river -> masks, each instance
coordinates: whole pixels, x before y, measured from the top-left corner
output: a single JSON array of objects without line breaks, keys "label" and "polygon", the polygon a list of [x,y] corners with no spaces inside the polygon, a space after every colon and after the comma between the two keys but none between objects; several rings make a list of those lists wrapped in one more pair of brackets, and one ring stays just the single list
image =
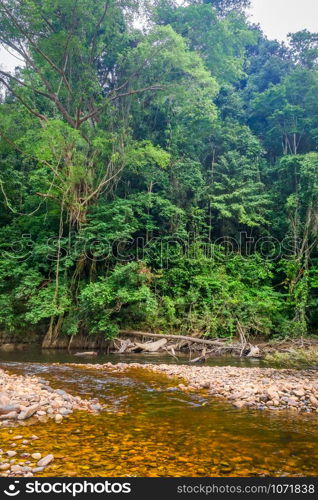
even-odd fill
[{"label": "river", "polygon": [[[64,389],[73,394],[88,398],[97,397],[107,406],[98,416],[77,411],[58,425],[52,420],[40,423],[36,420],[26,421],[24,427],[18,431],[27,439],[35,434],[40,438],[33,443],[33,450],[48,454],[53,453],[55,457],[54,463],[41,474],[47,476],[103,477],[144,476],[148,477],[265,476],[318,476],[318,415],[297,413],[292,411],[277,412],[236,409],[229,404],[212,398],[203,391],[196,394],[175,390],[176,382],[160,375],[133,368],[124,373],[107,373],[83,367],[71,367],[63,363],[77,361],[69,352],[32,350],[0,354],[0,367],[13,373],[34,374],[50,382],[52,387]],[[107,361],[176,362],[171,357],[140,355],[103,355],[94,360],[100,364]],[[233,364],[258,366],[259,361],[242,361],[229,358],[219,358],[210,362],[216,364]],[[8,449],[12,440],[12,429],[0,429],[0,448]],[[178,362],[187,362],[185,357]],[[84,359],[78,358],[82,364]]]}]

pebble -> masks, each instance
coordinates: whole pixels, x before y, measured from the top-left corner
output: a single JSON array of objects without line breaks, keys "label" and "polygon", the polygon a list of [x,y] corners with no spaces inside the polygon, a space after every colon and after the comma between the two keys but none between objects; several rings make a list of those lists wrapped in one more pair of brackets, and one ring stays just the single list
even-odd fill
[{"label": "pebble", "polygon": [[11,471],[15,473],[17,473],[21,472],[22,467],[19,465],[12,465],[11,467]]},{"label": "pebble", "polygon": [[5,464],[1,464],[0,467],[0,471],[4,471],[9,470],[11,466],[10,465],[9,463],[3,463]]},{"label": "pebble", "polygon": [[37,466],[40,467],[45,467],[51,463],[54,459],[54,455],[50,454],[38,461]]},{"label": "pebble", "polygon": [[6,453],[9,458],[11,458],[17,455],[17,452],[15,451],[10,451],[12,450],[6,452]]},{"label": "pebble", "polygon": [[103,365],[86,364],[81,366],[98,370],[105,370],[117,372],[122,372],[133,367],[140,369],[145,369],[166,374],[167,376],[181,379],[178,388],[182,390],[196,390],[207,389],[212,396],[229,400],[236,409],[249,408],[256,408],[260,410],[270,410],[274,411],[286,409],[295,411],[318,412],[318,372],[313,370],[290,370],[285,369],[279,370],[272,368],[248,368],[225,366],[195,366],[164,364],[116,363],[118,364],[107,363]]},{"label": "pebble", "polygon": [[44,467],[37,467],[32,469],[32,473],[38,473],[43,471],[44,469]]},{"label": "pebble", "polygon": [[[68,414],[72,413],[72,411],[68,409],[64,408],[60,408],[60,415],[65,416],[70,415]],[[96,409],[96,405],[94,404],[93,403],[92,407],[95,411]]]},{"label": "pebble", "polygon": [[[59,423],[76,409],[92,412],[97,412],[103,409],[95,398],[91,400],[84,400],[78,396],[72,396],[62,389],[53,389],[46,384],[43,380],[34,376],[10,375],[0,368],[0,423],[1,427],[13,425],[18,422],[30,419],[32,417],[44,422],[47,414],[54,417],[56,422]],[[23,436],[13,436],[13,440],[18,440],[23,439]],[[27,439],[24,444],[28,444]]]},{"label": "pebble", "polygon": [[[34,376],[25,375],[10,375],[0,368],[0,427],[16,427],[17,425],[26,426],[25,420],[32,419],[44,424],[47,420],[46,415],[50,415],[58,424],[75,410],[82,410],[95,413],[103,409],[96,398],[85,400],[78,396],[72,396],[62,389],[53,389],[43,380]],[[32,445],[32,441],[39,440],[38,436],[34,435],[25,439],[22,434],[15,434],[11,428],[8,433],[12,435],[7,447],[16,448],[18,452],[11,449],[7,451],[0,450],[0,476],[9,477],[13,476],[32,477],[34,473],[42,472],[54,459],[54,455],[50,454],[42,458],[42,454],[38,452],[32,454],[28,453],[28,447]],[[19,461],[25,459],[26,461]]]}]

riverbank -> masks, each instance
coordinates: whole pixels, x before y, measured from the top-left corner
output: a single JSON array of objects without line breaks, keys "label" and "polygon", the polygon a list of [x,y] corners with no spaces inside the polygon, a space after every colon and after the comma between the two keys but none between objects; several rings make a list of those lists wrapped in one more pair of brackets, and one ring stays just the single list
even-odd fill
[{"label": "riverbank", "polygon": [[11,339],[0,334],[0,357],[4,359],[17,358],[23,360],[28,358],[28,352],[40,351],[50,357],[50,353],[66,353],[66,357],[71,358],[81,353],[90,352],[97,356],[106,356],[110,354],[125,355],[156,354],[171,357],[171,361],[186,358],[191,362],[216,360],[225,356],[229,359],[257,359],[265,362],[268,366],[284,368],[301,368],[308,369],[318,367],[318,340],[310,337],[284,341],[255,338],[246,343],[233,339],[212,339],[173,335],[156,334],[143,332],[129,331],[121,331],[119,337],[113,340],[106,340],[101,336],[77,336],[70,338],[66,336],[59,338],[55,344],[44,348],[41,342],[26,344],[17,342],[7,343]]},{"label": "riverbank", "polygon": [[96,399],[92,400],[86,400],[82,399],[78,396],[72,396],[65,391],[60,389],[55,390],[48,385],[46,381],[33,376],[11,375],[0,368],[0,426],[6,426],[15,424],[29,419],[34,418],[44,421],[48,418],[54,418],[58,424],[75,410],[81,410],[93,412],[100,411],[101,406]]},{"label": "riverbank", "polygon": [[247,368],[223,366],[195,366],[159,364],[119,363],[115,365],[111,363],[100,365],[93,364],[84,366],[99,370],[106,370],[114,372],[122,372],[136,368],[163,373],[170,377],[181,379],[177,387],[182,390],[189,391],[207,390],[211,396],[227,400],[237,408],[254,408],[260,410],[292,410],[302,412],[318,412],[318,372],[314,370],[279,370],[271,368]]}]

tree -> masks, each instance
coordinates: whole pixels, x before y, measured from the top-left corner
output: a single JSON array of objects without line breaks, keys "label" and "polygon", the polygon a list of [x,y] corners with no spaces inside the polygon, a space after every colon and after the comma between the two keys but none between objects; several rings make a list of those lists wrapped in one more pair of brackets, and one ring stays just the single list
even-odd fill
[{"label": "tree", "polygon": [[316,148],[316,136],[317,124],[316,111],[317,107],[314,96],[318,88],[317,73],[297,68],[282,80],[280,84],[271,86],[264,92],[255,97],[250,106],[250,117],[249,122],[254,131],[261,136],[269,155],[274,158],[282,154],[297,154]]},{"label": "tree", "polygon": [[[55,271],[55,285],[50,287],[46,294],[48,302],[52,301],[52,307],[44,308],[42,314],[51,316],[48,338],[49,343],[59,333],[65,312],[60,303],[71,304],[75,281],[79,280],[87,264],[85,254],[77,257],[69,291],[65,271],[63,279],[60,258],[61,241],[72,230],[79,231],[87,224],[90,207],[112,190],[132,155],[127,153],[133,149],[130,134],[129,98],[141,94],[152,100],[154,92],[162,91],[161,101],[185,99],[183,109],[192,102],[194,106],[204,99],[211,115],[215,113],[212,98],[217,89],[216,83],[205,69],[199,57],[188,50],[182,38],[169,27],[155,28],[145,36],[133,29],[129,16],[135,13],[135,5],[118,5],[114,2],[100,0],[97,4],[87,0],[39,3],[35,1],[26,2],[0,1],[1,42],[20,56],[26,64],[13,75],[1,70],[1,81],[7,90],[8,96],[18,108],[28,112],[37,121],[16,143],[9,139],[6,132],[1,132],[3,139],[34,165],[32,193],[58,207],[57,237],[58,241]],[[7,207],[9,198],[3,189]]]},{"label": "tree", "polygon": [[240,79],[244,74],[243,68],[244,64],[244,57],[247,46],[255,44],[256,36],[252,30],[248,29],[244,16],[236,12],[233,12],[224,18],[220,17],[213,4],[209,3],[191,4],[185,7],[176,7],[169,3],[161,2],[156,11],[156,19],[159,24],[171,25],[175,31],[187,39],[191,49],[199,53],[203,59],[207,67],[220,83],[233,83]]},{"label": "tree", "polygon": [[307,30],[303,30],[296,33],[291,34],[290,33],[288,37],[292,55],[295,62],[303,67],[307,69],[313,69],[317,67],[318,61],[318,33],[312,33]]},{"label": "tree", "polygon": [[[46,332],[45,345],[52,345],[61,334],[100,333],[113,338],[120,327],[228,336],[242,333],[281,336],[317,331],[317,218],[318,76],[316,56],[316,34],[305,31],[291,35],[289,46],[266,38],[258,26],[251,26],[244,14],[248,1],[218,0],[191,2],[183,5],[169,0],[148,3],[111,0],[0,0],[0,43],[20,58],[21,64],[12,75],[1,68],[0,137],[0,329]],[[272,250],[271,241],[277,242],[280,251]],[[270,247],[259,245],[265,238]],[[142,26],[135,20],[142,15]]]},{"label": "tree", "polygon": [[224,15],[234,10],[237,11],[242,11],[250,6],[250,0],[203,0],[203,3],[210,4],[215,8],[221,13]]},{"label": "tree", "polygon": [[280,160],[278,168],[279,180],[277,184],[281,188],[280,199],[285,199],[284,209],[288,227],[287,234],[290,240],[292,251],[289,256],[282,260],[282,267],[286,276],[284,283],[288,290],[288,300],[292,308],[294,327],[297,332],[306,333],[308,320],[307,316],[310,299],[310,260],[317,249],[318,203],[318,187],[317,183],[318,165],[318,153],[309,153],[302,156],[287,156]]},{"label": "tree", "polygon": [[246,64],[245,69],[247,76],[243,89],[245,99],[247,104],[259,93],[266,91],[269,87],[280,84],[284,78],[293,68],[290,52],[287,47],[276,40],[268,40],[256,27],[254,30],[257,37],[257,43],[248,47],[247,52]]}]

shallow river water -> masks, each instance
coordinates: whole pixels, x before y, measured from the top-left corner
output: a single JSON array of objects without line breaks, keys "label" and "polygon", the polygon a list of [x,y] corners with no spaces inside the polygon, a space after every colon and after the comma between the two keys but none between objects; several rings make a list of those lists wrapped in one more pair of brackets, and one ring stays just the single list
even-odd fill
[{"label": "shallow river water", "polygon": [[[84,362],[83,358],[74,358],[72,354],[34,351],[0,354],[0,367],[13,373],[34,374],[50,382],[52,387],[64,389],[73,394],[88,398],[97,397],[108,407],[97,416],[78,411],[59,424],[51,420],[45,423],[30,420],[18,431],[26,439],[35,433],[40,438],[32,443],[32,452],[53,453],[55,457],[53,464],[41,475],[50,476],[98,476],[102,477],[145,476],[203,476],[318,476],[318,416],[310,414],[300,415],[292,411],[276,412],[234,409],[230,404],[211,398],[203,391],[196,394],[183,392],[175,389],[177,382],[161,375],[134,368],[120,374],[67,366],[63,362]],[[98,358],[97,362],[115,361],[167,362],[166,357],[133,355],[129,356],[113,356]],[[13,434],[17,430],[0,429],[0,448],[9,449]],[[239,360],[219,358],[214,364],[240,364]]]}]

